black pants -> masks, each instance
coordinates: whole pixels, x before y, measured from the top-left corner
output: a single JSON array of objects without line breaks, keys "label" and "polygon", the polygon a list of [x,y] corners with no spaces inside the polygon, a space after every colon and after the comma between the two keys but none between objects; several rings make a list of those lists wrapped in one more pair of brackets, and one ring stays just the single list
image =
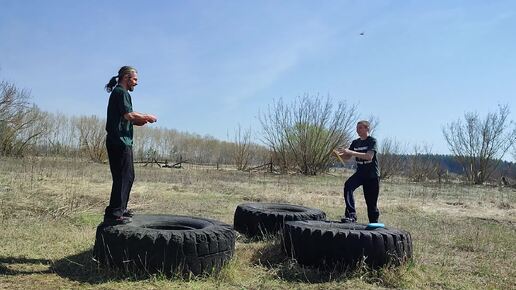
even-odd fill
[{"label": "black pants", "polygon": [[344,197],[346,206],[345,213],[345,217],[352,219],[356,221],[356,214],[355,203],[353,193],[359,186],[363,186],[363,190],[368,212],[368,218],[370,223],[378,222],[379,215],[379,211],[377,206],[377,202],[379,193],[379,178],[367,178],[362,176],[359,172],[355,172],[345,183],[344,188]]},{"label": "black pants", "polygon": [[104,218],[114,218],[122,216],[125,210],[126,212],[130,193],[134,179],[134,171],[132,147],[128,146],[115,145],[106,143],[112,177],[113,181],[109,205],[105,210]]}]

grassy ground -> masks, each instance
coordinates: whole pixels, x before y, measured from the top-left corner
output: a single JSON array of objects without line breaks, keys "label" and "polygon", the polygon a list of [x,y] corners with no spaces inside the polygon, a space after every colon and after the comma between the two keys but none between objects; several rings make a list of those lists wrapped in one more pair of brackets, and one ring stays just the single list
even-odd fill
[{"label": "grassy ground", "polygon": [[[401,180],[382,183],[380,199],[381,221],[392,227],[402,228],[412,234],[414,246],[414,260],[400,267],[370,271],[364,269],[343,273],[301,267],[281,253],[277,241],[251,242],[239,236],[236,246],[236,255],[221,273],[210,277],[178,278],[126,274],[99,268],[91,258],[95,229],[102,219],[102,212],[108,201],[111,182],[108,166],[84,161],[47,158],[3,159],[0,164],[0,288],[13,289],[99,288],[106,289],[173,289],[177,288],[208,289],[218,288],[227,289],[344,289],[410,288],[415,289],[516,289],[515,255],[516,249],[516,193],[513,189],[482,186],[460,186],[456,184],[416,184]],[[285,176],[210,169],[162,169],[155,167],[136,167],[136,179],[129,205],[140,213],[162,213],[199,216],[213,218],[232,224],[234,210],[237,204],[248,201],[285,202],[319,208],[325,211],[330,219],[338,219],[343,212],[342,185],[349,172],[335,172],[318,177]],[[356,192],[359,221],[366,222],[366,211],[361,189]]]}]

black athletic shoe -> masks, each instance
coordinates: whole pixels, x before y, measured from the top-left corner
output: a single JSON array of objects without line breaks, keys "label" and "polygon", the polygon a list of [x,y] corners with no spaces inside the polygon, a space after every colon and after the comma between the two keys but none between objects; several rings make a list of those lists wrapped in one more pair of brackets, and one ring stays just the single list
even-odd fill
[{"label": "black athletic shoe", "polygon": [[342,223],[356,223],[356,219],[351,218],[347,217],[343,217],[341,220]]},{"label": "black athletic shoe", "polygon": [[104,223],[108,225],[114,225],[127,224],[133,221],[132,220],[130,217],[120,216],[121,217],[106,218],[104,219]]},{"label": "black athletic shoe", "polygon": [[123,217],[127,217],[132,218],[134,215],[134,211],[131,209],[127,209],[125,212],[124,210]]}]

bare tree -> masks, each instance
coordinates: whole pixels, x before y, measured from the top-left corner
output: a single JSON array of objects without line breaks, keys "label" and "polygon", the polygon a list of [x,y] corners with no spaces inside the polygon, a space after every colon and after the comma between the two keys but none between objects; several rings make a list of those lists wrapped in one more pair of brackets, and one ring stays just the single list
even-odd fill
[{"label": "bare tree", "polygon": [[404,162],[403,157],[404,151],[403,147],[400,142],[395,139],[387,138],[382,141],[380,148],[380,151],[378,157],[380,168],[381,176],[379,177],[383,180],[385,180],[396,174],[401,174],[404,168]]},{"label": "bare tree", "polygon": [[355,106],[349,106],[343,102],[338,103],[335,109],[329,98],[323,100],[319,96],[311,97],[306,95],[297,99],[293,104],[286,105],[280,100],[270,107],[267,113],[261,115],[260,120],[262,124],[264,133],[263,135],[264,141],[270,148],[274,155],[274,159],[279,161],[283,172],[289,169],[295,169],[306,175],[314,175],[327,169],[333,149],[341,145],[350,142],[357,115]]},{"label": "bare tree", "polygon": [[273,162],[279,166],[281,173],[286,173],[292,166],[292,157],[288,149],[286,134],[286,131],[288,127],[289,117],[290,112],[288,107],[284,105],[281,99],[273,105],[268,107],[267,113],[260,115],[260,119],[263,129],[263,142],[268,146],[269,146],[272,153]]},{"label": "bare tree", "polygon": [[512,152],[513,162],[516,162],[516,142],[513,142],[512,148]]},{"label": "bare tree", "polygon": [[438,182],[440,185],[443,181],[443,179],[448,180],[448,170],[446,166],[442,163],[442,161],[441,157],[434,160],[434,165],[435,169],[434,172]]},{"label": "bare tree", "polygon": [[30,94],[28,91],[19,89],[13,84],[3,81],[0,84],[0,155],[14,155],[21,156],[30,146],[35,144],[39,136],[42,135],[45,129],[41,124],[42,118],[42,113],[39,108],[29,103]]},{"label": "bare tree", "polygon": [[377,132],[379,127],[380,127],[380,121],[378,117],[374,115],[371,115],[366,119],[369,123],[369,135],[373,135]]},{"label": "bare tree", "polygon": [[79,148],[79,137],[76,133],[76,127],[72,121],[72,118],[60,113],[55,113],[43,112],[42,121],[44,123],[45,131],[38,141],[38,149],[40,153],[57,155],[62,156],[70,156],[77,153]]},{"label": "bare tree", "polygon": [[236,166],[238,170],[246,170],[251,160],[251,130],[250,128],[244,131],[242,129],[239,124],[238,127],[235,131],[234,150],[234,161]]},{"label": "bare tree", "polygon": [[482,184],[489,178],[499,165],[501,160],[516,140],[516,128],[513,122],[508,119],[510,112],[508,105],[500,105],[497,112],[492,112],[488,113],[485,119],[481,119],[478,114],[469,112],[464,115],[464,122],[460,119],[443,127],[443,133],[451,151],[457,160],[462,166],[468,181],[477,184]]},{"label": "bare tree", "polygon": [[74,121],[75,126],[79,135],[80,145],[81,151],[92,160],[96,162],[103,162],[107,156],[107,152],[105,146],[106,136],[105,125],[105,121],[101,119],[94,115],[88,117],[84,116],[77,118]]},{"label": "bare tree", "polygon": [[409,170],[408,174],[411,180],[418,182],[424,181],[428,179],[431,179],[436,176],[436,173],[438,169],[438,163],[433,156],[431,147],[427,144],[421,145],[415,144],[413,148],[413,154],[409,158]]},{"label": "bare tree", "polygon": [[17,124],[16,130],[18,133],[16,139],[16,144],[15,148],[14,155],[18,156],[22,156],[25,152],[32,151],[33,154],[35,149],[34,148],[38,141],[42,136],[46,132],[48,123],[44,117],[44,113],[35,105],[31,105],[33,106],[29,108],[21,115],[23,115],[20,120]]},{"label": "bare tree", "polygon": [[0,83],[0,123],[4,123],[9,122],[13,119],[18,115],[20,111],[27,109],[30,105],[29,101],[30,97],[30,93],[26,90],[21,90],[17,88],[14,84],[2,81]]}]

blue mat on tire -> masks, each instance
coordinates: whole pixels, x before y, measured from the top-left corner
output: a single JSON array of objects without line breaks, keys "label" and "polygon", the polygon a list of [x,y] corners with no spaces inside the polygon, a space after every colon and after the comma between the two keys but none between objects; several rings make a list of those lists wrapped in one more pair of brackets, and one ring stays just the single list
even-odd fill
[{"label": "blue mat on tire", "polygon": [[386,226],[382,223],[369,223],[366,228],[367,229],[374,229],[379,228],[383,228]]}]

